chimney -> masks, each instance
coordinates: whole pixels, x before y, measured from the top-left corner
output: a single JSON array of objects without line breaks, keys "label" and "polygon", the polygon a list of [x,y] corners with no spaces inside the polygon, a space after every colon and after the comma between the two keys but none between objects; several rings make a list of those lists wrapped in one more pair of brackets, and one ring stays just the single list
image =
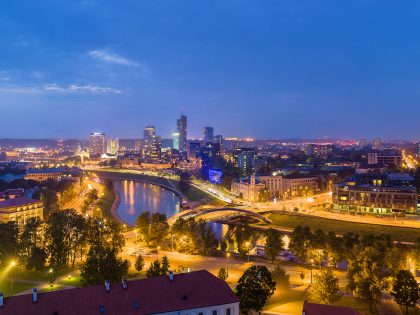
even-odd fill
[{"label": "chimney", "polygon": [[127,280],[124,278],[122,278],[122,285],[123,289],[126,289],[127,287]]},{"label": "chimney", "polygon": [[169,271],[169,280],[172,281],[174,280],[174,273],[171,271]]},{"label": "chimney", "polygon": [[111,281],[107,280],[105,282],[105,288],[108,293],[110,290],[110,282]]},{"label": "chimney", "polygon": [[37,303],[38,301],[38,292],[37,288],[33,288],[32,291],[32,299],[34,303]]},{"label": "chimney", "polygon": [[4,305],[4,297],[3,293],[0,293],[0,307],[3,307]]}]

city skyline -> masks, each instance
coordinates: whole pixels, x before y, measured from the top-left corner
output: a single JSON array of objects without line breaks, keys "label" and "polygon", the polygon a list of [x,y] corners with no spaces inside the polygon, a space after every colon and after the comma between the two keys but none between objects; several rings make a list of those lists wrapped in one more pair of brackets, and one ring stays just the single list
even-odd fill
[{"label": "city skyline", "polygon": [[184,112],[189,118],[189,133],[194,137],[200,136],[203,126],[212,125],[220,134],[264,139],[273,138],[319,138],[328,137],[351,138],[416,138],[420,133],[417,85],[419,81],[417,55],[420,45],[413,32],[420,23],[416,16],[420,5],[412,0],[395,6],[391,2],[305,3],[269,1],[263,6],[258,2],[200,3],[190,1],[170,3],[129,1],[122,5],[107,1],[48,1],[36,2],[24,0],[8,4],[0,13],[2,49],[0,53],[0,95],[3,115],[9,118],[1,123],[0,132],[4,137],[69,138],[81,138],[93,130],[100,130],[125,138],[137,138],[144,126],[154,123],[162,135],[170,135],[174,129],[174,118]]}]

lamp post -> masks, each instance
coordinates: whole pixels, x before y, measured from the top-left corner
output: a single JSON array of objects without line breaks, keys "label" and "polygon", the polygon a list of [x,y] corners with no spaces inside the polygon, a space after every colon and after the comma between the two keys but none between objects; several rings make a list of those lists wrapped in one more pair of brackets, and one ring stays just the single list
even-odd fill
[{"label": "lamp post", "polygon": [[230,254],[228,251],[226,255],[227,259],[227,268],[226,269],[228,274],[229,270],[228,267],[229,269],[229,259],[231,254]]},{"label": "lamp post", "polygon": [[54,271],[52,267],[51,269],[50,267],[49,272],[51,276],[50,285],[51,289],[53,287],[54,277]]},{"label": "lamp post", "polygon": [[314,260],[312,258],[310,261],[310,267],[311,265],[310,271],[311,269],[311,282],[310,282],[312,286],[313,280],[313,264]]},{"label": "lamp post", "polygon": [[13,287],[14,279],[13,275],[14,267],[16,266],[16,262],[15,261],[11,261],[10,265],[11,269],[11,277],[10,290],[11,294],[13,291]]}]

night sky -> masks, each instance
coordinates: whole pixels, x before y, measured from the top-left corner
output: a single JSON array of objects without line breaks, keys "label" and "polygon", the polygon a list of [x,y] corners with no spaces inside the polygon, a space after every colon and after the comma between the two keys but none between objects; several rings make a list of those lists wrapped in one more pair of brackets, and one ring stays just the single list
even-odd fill
[{"label": "night sky", "polygon": [[159,135],[168,138],[176,126],[176,119],[182,111],[189,117],[189,136],[201,136],[203,126],[213,126],[216,134],[228,136],[251,136],[259,138],[312,138],[331,137],[354,138],[420,138],[420,1],[383,1],[355,0],[351,1],[215,0],[27,0],[2,1],[0,8],[0,102],[1,112],[0,137],[86,137],[90,131],[102,131],[112,136],[139,138],[145,125],[155,124]]}]

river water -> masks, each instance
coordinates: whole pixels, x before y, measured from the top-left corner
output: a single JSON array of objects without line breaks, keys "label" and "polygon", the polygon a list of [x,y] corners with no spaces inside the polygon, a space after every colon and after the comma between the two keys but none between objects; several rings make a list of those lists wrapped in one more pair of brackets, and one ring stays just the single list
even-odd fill
[{"label": "river water", "polygon": [[129,225],[135,225],[137,217],[142,213],[146,211],[153,213],[157,212],[165,214],[168,218],[179,212],[180,206],[180,198],[173,192],[155,185],[129,180],[113,180],[114,188],[119,192],[121,199],[117,212],[121,219]]},{"label": "river water", "polygon": [[[153,213],[157,212],[165,214],[169,218],[180,211],[180,199],[176,194],[171,191],[152,184],[128,180],[113,180],[114,188],[119,192],[121,200],[117,212],[120,218],[129,225],[134,226],[137,218],[140,214],[146,211]],[[218,240],[222,241],[230,229],[228,225],[215,222],[208,222],[214,232]]]}]

